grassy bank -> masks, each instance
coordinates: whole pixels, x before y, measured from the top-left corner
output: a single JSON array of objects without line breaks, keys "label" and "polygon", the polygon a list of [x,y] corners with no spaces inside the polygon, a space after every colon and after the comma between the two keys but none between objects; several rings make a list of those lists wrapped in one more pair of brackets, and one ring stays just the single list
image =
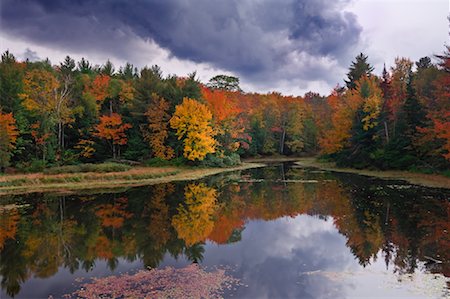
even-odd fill
[{"label": "grassy bank", "polygon": [[0,176],[0,195],[15,194],[23,194],[37,192],[48,192],[71,193],[77,190],[100,189],[115,189],[129,187],[149,185],[174,181],[195,180],[207,176],[225,172],[253,168],[265,166],[260,163],[242,163],[241,165],[227,168],[195,168],[168,166],[164,167],[132,167],[126,170],[108,172],[104,173],[92,172],[58,173],[45,173],[21,174]]},{"label": "grassy bank", "polygon": [[315,158],[299,158],[296,164],[307,167],[314,167],[330,171],[350,173],[375,177],[383,179],[387,179],[403,180],[413,184],[420,185],[428,187],[432,187],[450,189],[450,178],[442,175],[417,173],[406,171],[398,171],[392,170],[382,171],[347,168],[339,168],[332,162],[325,162],[319,161]]}]

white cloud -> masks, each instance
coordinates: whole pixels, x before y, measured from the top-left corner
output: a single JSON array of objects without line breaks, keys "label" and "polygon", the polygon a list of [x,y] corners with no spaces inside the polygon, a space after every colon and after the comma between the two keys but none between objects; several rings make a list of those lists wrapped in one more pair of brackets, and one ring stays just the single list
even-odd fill
[{"label": "white cloud", "polygon": [[444,44],[449,42],[449,23],[447,19],[449,15],[449,0],[360,0],[355,2],[348,8],[358,16],[358,21],[363,26],[361,49],[355,49],[355,52],[362,51],[369,56],[369,60],[375,67],[375,72],[380,75],[384,64],[388,67],[393,65],[396,56],[407,57],[414,61],[418,60],[422,57],[442,53],[444,49]]}]

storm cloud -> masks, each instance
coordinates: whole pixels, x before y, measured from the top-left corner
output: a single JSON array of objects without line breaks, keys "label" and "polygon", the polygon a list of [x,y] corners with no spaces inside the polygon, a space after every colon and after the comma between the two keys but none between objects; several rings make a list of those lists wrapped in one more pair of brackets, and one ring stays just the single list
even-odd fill
[{"label": "storm cloud", "polygon": [[[359,41],[362,29],[353,13],[345,11],[348,0],[327,1],[323,0],[291,0],[271,1],[251,0],[247,1],[231,0],[227,1],[201,0],[188,1],[184,0],[146,0],[128,1],[124,0],[98,1],[89,0],[51,1],[1,0],[1,29],[8,35],[39,44],[77,52],[90,51],[121,58],[132,62],[146,55],[142,42],[149,43],[166,50],[174,57],[199,63],[207,63],[214,67],[229,71],[257,82],[277,81],[281,82],[322,80],[331,84],[336,84],[336,69],[347,67],[350,59],[356,54],[354,50]],[[150,61],[153,53],[148,53]]]}]

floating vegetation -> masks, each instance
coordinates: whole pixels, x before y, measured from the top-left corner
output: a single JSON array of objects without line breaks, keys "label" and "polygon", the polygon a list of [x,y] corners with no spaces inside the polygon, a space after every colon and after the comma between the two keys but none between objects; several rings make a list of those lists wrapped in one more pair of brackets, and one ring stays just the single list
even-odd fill
[{"label": "floating vegetation", "polygon": [[287,179],[289,180],[279,180],[279,182],[292,183],[319,183],[319,181],[317,180],[304,180],[298,179],[300,180],[291,179]]},{"label": "floating vegetation", "polygon": [[413,185],[387,185],[386,187],[393,189],[401,190],[404,189],[409,189],[413,187]]},{"label": "floating vegetation", "polygon": [[225,274],[225,270],[221,269],[217,269],[211,272],[207,272],[196,264],[193,264],[183,268],[177,268],[167,267],[163,269],[159,269],[141,270],[134,274],[123,274],[119,276],[111,276],[99,278],[92,278],[92,282],[82,284],[80,288],[71,294],[64,295],[67,298],[173,298],[222,298],[221,293],[226,289],[230,290],[235,286],[240,285],[239,280]]},{"label": "floating vegetation", "polygon": [[330,173],[328,172],[330,171],[320,170],[313,170],[309,171],[309,173],[318,174]]},{"label": "floating vegetation", "polygon": [[263,182],[266,180],[262,179],[242,179],[237,182],[242,183],[258,183]]}]

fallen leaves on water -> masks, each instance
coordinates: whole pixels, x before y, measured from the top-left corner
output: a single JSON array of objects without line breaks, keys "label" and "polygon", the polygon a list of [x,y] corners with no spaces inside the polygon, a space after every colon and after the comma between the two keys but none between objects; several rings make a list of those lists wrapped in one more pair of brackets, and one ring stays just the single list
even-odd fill
[{"label": "fallen leaves on water", "polygon": [[111,276],[99,278],[93,278],[91,282],[82,284],[80,288],[71,294],[65,296],[67,298],[173,298],[222,298],[221,293],[226,289],[230,289],[234,286],[239,284],[239,280],[225,274],[225,270],[221,269],[217,269],[211,272],[207,272],[196,264],[193,264],[183,268],[178,269],[170,267],[159,269],[141,270],[134,274],[123,274],[119,276]]}]

